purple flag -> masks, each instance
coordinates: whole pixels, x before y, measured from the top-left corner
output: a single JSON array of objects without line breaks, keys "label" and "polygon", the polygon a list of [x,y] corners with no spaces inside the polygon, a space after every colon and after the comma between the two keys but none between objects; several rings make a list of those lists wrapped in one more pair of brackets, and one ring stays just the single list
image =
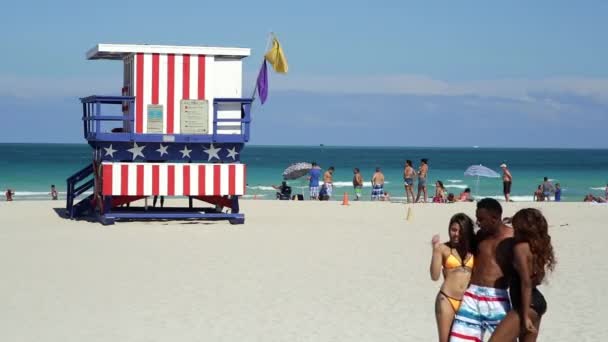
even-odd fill
[{"label": "purple flag", "polygon": [[258,75],[257,82],[257,89],[261,103],[263,105],[266,100],[268,95],[268,86],[267,67],[266,60],[264,60],[264,61]]}]

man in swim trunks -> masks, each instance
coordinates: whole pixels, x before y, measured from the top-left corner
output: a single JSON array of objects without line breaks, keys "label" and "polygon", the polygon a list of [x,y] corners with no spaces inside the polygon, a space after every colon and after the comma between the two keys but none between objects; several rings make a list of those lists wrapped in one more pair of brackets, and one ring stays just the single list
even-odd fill
[{"label": "man in swim trunks", "polygon": [[331,165],[325,173],[324,172],[323,178],[325,191],[328,198],[328,199],[331,198],[333,191],[333,175],[335,168]]},{"label": "man in swim trunks", "polygon": [[406,160],[406,164],[403,177],[404,177],[404,185],[406,193],[407,201],[409,203],[411,203],[414,198],[413,190],[414,178],[416,174],[416,173],[412,165],[412,161],[410,160]]},{"label": "man in swim trunks", "polygon": [[503,172],[503,177],[502,175],[503,183],[503,192],[505,199],[506,203],[510,201],[510,196],[512,181],[512,176],[505,163],[504,163],[500,165],[500,166]]},{"label": "man in swim trunks", "polygon": [[355,195],[355,199],[356,201],[360,200],[361,194],[362,196],[363,179],[361,174],[359,168],[354,168],[353,173],[354,173],[353,180],[353,184]]},{"label": "man in swim trunks", "polygon": [[486,333],[491,334],[511,309],[507,289],[513,273],[512,259],[513,239],[513,229],[502,222],[502,208],[496,199],[486,198],[477,203],[476,217],[480,229],[477,234],[478,245],[470,284],[464,295],[462,303],[455,317],[450,336],[450,342],[467,341],[482,341]]},{"label": "man in swim trunks", "polygon": [[385,182],[384,176],[379,167],[376,167],[376,171],[373,176],[371,181],[372,187],[371,201],[372,200],[380,200],[382,196],[383,198],[384,192],[383,188],[384,184],[384,180]]},{"label": "man in swim trunks", "polygon": [[424,195],[423,200],[424,198],[424,203],[427,203],[427,186],[426,184],[428,172],[428,159],[424,158],[422,159],[421,160],[421,164],[420,168],[418,172],[418,190],[415,202],[419,202],[421,191]]},{"label": "man in swim trunks", "polygon": [[555,191],[555,189],[552,183],[548,178],[549,177],[544,177],[543,183],[542,186],[542,192],[544,197],[546,201],[550,201],[551,200],[550,197]]}]

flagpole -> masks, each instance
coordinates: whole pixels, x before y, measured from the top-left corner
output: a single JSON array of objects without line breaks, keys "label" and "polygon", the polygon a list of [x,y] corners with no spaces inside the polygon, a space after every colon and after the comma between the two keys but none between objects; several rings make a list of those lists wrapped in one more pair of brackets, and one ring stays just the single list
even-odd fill
[{"label": "flagpole", "polygon": [[[271,30],[268,35],[266,46],[266,47],[263,51],[263,55],[268,50],[273,36],[274,38],[274,34]],[[253,91],[251,96],[252,100],[252,106],[255,99],[255,96],[257,88],[257,75]],[[262,64],[261,64],[262,66],[265,60],[265,57],[262,58]]]}]

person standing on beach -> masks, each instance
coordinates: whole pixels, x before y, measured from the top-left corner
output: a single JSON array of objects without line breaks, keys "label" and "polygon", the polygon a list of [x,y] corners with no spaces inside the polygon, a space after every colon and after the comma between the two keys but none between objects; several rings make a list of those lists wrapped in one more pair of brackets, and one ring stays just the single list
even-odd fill
[{"label": "person standing on beach", "polygon": [[50,193],[52,200],[57,200],[58,198],[58,193],[55,187],[55,185],[51,185],[51,191]]},{"label": "person standing on beach", "polygon": [[356,201],[360,200],[361,196],[362,196],[363,178],[360,172],[359,168],[354,168],[353,184],[355,195],[355,199]]},{"label": "person standing on beach", "polygon": [[376,170],[372,178],[371,183],[372,187],[371,200],[380,200],[381,198],[384,194],[384,188],[383,190],[385,180],[384,177],[383,173],[381,171],[380,167],[376,167]]},{"label": "person standing on beach", "polygon": [[513,229],[502,222],[502,207],[497,200],[490,198],[485,198],[477,203],[476,217],[480,229],[476,234],[477,247],[475,255],[475,265],[472,272],[470,284],[463,297],[462,303],[455,317],[450,336],[450,342],[459,342],[482,341],[486,332],[493,333],[498,325],[506,316],[510,308],[509,295],[507,291],[513,272]]},{"label": "person standing on beach", "polygon": [[324,172],[323,179],[324,182],[323,187],[325,188],[325,192],[328,199],[331,198],[333,191],[333,175],[335,168],[331,165],[325,173]]},{"label": "person standing on beach", "polygon": [[515,341],[519,336],[519,341],[533,342],[537,340],[542,315],[546,312],[547,306],[545,298],[537,288],[542,283],[547,271],[553,271],[556,263],[551,242],[551,238],[548,233],[548,224],[541,212],[537,209],[527,208],[519,211],[511,218],[514,231],[513,264],[515,270],[509,290],[513,308],[499,325],[491,337],[490,342]]},{"label": "person standing on beach", "polygon": [[421,165],[418,171],[418,190],[415,202],[419,202],[421,192],[423,192],[423,195],[424,203],[427,203],[427,186],[426,181],[427,183],[428,167],[428,159],[424,158],[422,159],[421,160]]},{"label": "person standing on beach", "polygon": [[5,191],[6,201],[13,201],[13,197],[14,193],[10,188],[7,188],[6,193]]},{"label": "person standing on beach", "polygon": [[413,190],[414,178],[416,174],[416,173],[412,165],[412,161],[410,160],[406,160],[406,164],[405,166],[403,178],[404,178],[404,185],[408,204],[409,203],[411,203],[414,198]]},{"label": "person standing on beach", "polygon": [[314,200],[318,199],[319,193],[319,182],[321,175],[321,170],[319,166],[316,162],[312,162],[312,168],[309,172],[308,181],[309,179],[309,190],[310,200]]},{"label": "person standing on beach", "polygon": [[550,201],[552,199],[550,197],[555,191],[554,187],[551,181],[548,180],[548,177],[544,177],[544,180],[542,185],[542,189],[543,195],[546,200],[546,201]]},{"label": "person standing on beach", "polygon": [[433,281],[437,281],[443,273],[444,281],[435,300],[435,313],[439,338],[439,342],[447,342],[454,317],[459,308],[471,276],[474,263],[474,245],[475,241],[473,220],[463,212],[451,217],[448,228],[449,241],[441,244],[439,235],[434,235],[432,239],[432,256],[430,268],[430,276]]},{"label": "person standing on beach", "polygon": [[503,172],[503,177],[502,175],[503,183],[503,192],[505,199],[506,202],[510,202],[510,195],[512,183],[512,176],[505,163],[504,163],[500,165],[500,166]]},{"label": "person standing on beach", "polygon": [[560,183],[556,183],[555,188],[555,201],[557,202],[561,202],[561,193],[562,191]]}]

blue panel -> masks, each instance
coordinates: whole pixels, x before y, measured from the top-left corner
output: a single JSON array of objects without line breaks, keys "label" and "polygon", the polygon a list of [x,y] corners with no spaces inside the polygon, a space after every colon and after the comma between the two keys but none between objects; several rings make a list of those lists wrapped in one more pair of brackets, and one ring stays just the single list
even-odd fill
[{"label": "blue panel", "polygon": [[97,150],[96,155],[100,156],[101,160],[106,161],[184,161],[182,162],[194,161],[198,162],[229,163],[240,161],[240,153],[243,148],[244,144],[212,144],[201,144],[195,143],[191,144],[177,143],[153,143],[131,142],[118,142],[105,143],[98,142],[90,144]]}]

